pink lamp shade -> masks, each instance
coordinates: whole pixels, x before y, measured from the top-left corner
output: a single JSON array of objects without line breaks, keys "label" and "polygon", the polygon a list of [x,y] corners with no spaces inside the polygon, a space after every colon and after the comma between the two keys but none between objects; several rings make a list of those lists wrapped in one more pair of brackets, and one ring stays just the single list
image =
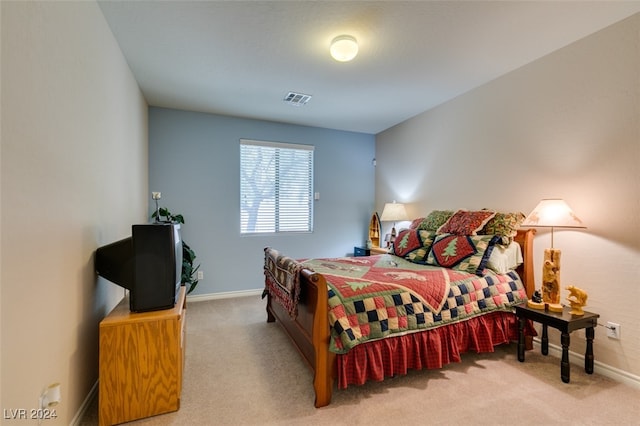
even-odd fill
[{"label": "pink lamp shade", "polygon": [[553,227],[576,228],[587,228],[563,199],[542,199],[530,214],[525,219],[521,226],[538,227]]},{"label": "pink lamp shade", "polygon": [[553,247],[553,227],[570,228],[587,228],[573,211],[563,199],[542,199],[530,214],[526,217],[521,226],[528,227],[551,227],[551,247]]}]

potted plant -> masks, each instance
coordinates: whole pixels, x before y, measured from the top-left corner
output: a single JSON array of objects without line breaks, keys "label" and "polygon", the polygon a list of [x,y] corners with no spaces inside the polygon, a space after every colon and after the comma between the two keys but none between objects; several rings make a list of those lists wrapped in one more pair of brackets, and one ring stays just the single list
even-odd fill
[{"label": "potted plant", "polygon": [[[194,262],[196,258],[196,254],[184,240],[182,240],[182,253],[183,259],[181,277],[181,283],[187,287],[187,294],[191,293],[196,287],[198,283],[197,272],[200,266],[199,264],[194,267]],[[167,208],[158,208],[151,216],[157,221],[164,221],[183,224],[185,223],[182,215],[180,214],[173,215]]]}]

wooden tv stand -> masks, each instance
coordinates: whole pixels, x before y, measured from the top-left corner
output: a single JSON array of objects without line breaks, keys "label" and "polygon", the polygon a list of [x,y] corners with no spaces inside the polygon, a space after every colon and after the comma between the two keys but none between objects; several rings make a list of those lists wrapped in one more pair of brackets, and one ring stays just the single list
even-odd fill
[{"label": "wooden tv stand", "polygon": [[100,324],[99,379],[99,425],[113,425],[159,414],[179,410],[186,345],[186,293],[184,285],[173,309],[139,313],[130,312],[128,297],[120,302]]}]

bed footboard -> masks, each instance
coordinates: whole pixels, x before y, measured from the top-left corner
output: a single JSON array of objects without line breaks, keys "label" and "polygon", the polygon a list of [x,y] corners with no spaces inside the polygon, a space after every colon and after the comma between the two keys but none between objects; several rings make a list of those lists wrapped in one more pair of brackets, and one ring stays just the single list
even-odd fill
[{"label": "bed footboard", "polygon": [[331,399],[335,374],[335,354],[329,351],[329,347],[328,294],[326,280],[322,275],[303,268],[300,272],[300,290],[297,313],[294,319],[279,303],[275,303],[270,293],[266,294],[268,298],[266,310],[268,322],[279,322],[294,345],[314,374],[315,406],[320,407],[328,405]]},{"label": "bed footboard", "polygon": [[[330,336],[328,313],[328,291],[326,279],[323,275],[305,268],[300,263],[288,258],[289,266],[295,271],[300,271],[293,274],[299,277],[299,293],[293,292],[297,301],[297,311],[293,313],[275,300],[271,293],[267,292],[268,299],[266,309],[268,322],[279,322],[294,345],[314,374],[315,407],[327,406],[331,401],[334,380],[337,376],[336,369],[336,355],[329,350]],[[522,247],[524,262],[518,270],[525,287],[527,294],[530,298],[535,288],[533,266],[532,246],[535,229],[519,230],[515,239]],[[280,254],[275,250],[266,247],[265,252],[267,256],[271,255],[275,258]],[[526,347],[531,348],[531,336]]]}]

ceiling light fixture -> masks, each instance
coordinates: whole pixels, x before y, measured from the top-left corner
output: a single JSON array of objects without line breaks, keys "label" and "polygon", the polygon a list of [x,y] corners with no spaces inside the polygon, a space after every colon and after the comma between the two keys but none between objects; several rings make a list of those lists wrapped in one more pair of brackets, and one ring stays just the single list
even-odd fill
[{"label": "ceiling light fixture", "polygon": [[353,36],[345,35],[341,35],[334,38],[331,43],[330,50],[331,56],[337,61],[342,62],[346,62],[350,61],[355,58],[358,52],[358,44],[356,40]]}]

